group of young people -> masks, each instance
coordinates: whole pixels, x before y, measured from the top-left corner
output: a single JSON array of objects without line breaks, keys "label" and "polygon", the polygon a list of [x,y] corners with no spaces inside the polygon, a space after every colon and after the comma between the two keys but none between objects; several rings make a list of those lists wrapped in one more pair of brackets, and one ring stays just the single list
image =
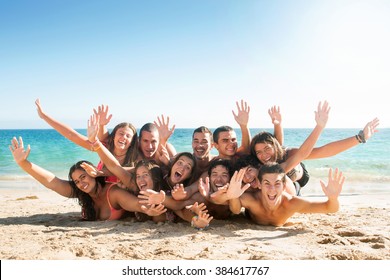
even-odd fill
[{"label": "group of young people", "polygon": [[[17,164],[25,171],[46,187],[65,197],[76,198],[81,206],[82,218],[88,220],[118,220],[130,214],[140,221],[152,220],[156,222],[187,220],[195,228],[202,229],[208,226],[213,219],[229,219],[232,215],[243,214],[256,223],[262,225],[282,226],[295,213],[329,213],[338,211],[339,207],[338,199],[345,180],[343,173],[337,169],[329,169],[328,182],[320,182],[323,191],[327,198],[324,202],[311,201],[300,196],[300,189],[306,185],[309,179],[309,174],[302,161],[333,156],[368,140],[376,133],[380,121],[376,118],[371,121],[356,135],[329,143],[320,147],[314,147],[325,127],[328,119],[330,108],[327,102],[320,102],[315,113],[316,126],[299,148],[285,148],[280,108],[275,106],[268,111],[274,126],[274,132],[261,132],[251,137],[248,125],[250,108],[245,101],[237,102],[237,113],[233,110],[233,115],[242,132],[241,145],[238,146],[236,133],[231,126],[221,126],[212,131],[205,126],[201,126],[193,131],[192,140],[192,152],[177,152],[169,140],[176,126],[170,127],[170,120],[162,115],[155,122],[145,124],[139,131],[130,123],[119,123],[110,133],[107,128],[112,116],[107,105],[98,106],[88,121],[87,135],[82,135],[72,128],[54,119],[44,111],[39,99],[35,102],[39,117],[65,137],[80,146],[97,153],[101,161],[96,165],[86,161],[79,161],[69,169],[69,179],[60,179],[49,171],[29,161],[30,146],[25,147],[21,137],[12,139],[10,149]],[[218,155],[212,155],[210,150],[214,147],[218,151]]]}]

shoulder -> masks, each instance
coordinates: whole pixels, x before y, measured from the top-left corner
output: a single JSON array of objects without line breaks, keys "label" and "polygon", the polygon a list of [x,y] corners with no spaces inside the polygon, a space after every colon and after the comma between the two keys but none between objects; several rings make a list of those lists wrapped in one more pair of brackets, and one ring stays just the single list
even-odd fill
[{"label": "shoulder", "polygon": [[118,195],[118,194],[120,195],[127,191],[119,186],[118,183],[108,183],[108,185],[106,186],[108,194],[111,196],[112,195]]},{"label": "shoulder", "polygon": [[260,191],[256,192],[245,192],[240,196],[240,200],[243,202],[252,203],[258,201],[260,201]]},{"label": "shoulder", "polygon": [[298,150],[298,148],[284,147],[283,148],[284,152],[285,150],[285,155],[287,158],[295,154]]}]

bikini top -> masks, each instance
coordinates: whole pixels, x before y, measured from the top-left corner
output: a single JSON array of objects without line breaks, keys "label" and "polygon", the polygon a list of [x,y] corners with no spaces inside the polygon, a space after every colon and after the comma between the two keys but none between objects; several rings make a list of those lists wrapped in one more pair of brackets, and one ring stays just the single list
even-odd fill
[{"label": "bikini top", "polygon": [[119,210],[112,207],[112,206],[109,199],[109,195],[110,189],[116,184],[112,184],[108,189],[106,195],[107,199],[110,209],[111,213],[109,218],[106,220],[117,220],[121,218],[124,214],[126,211],[123,209],[119,209]]}]

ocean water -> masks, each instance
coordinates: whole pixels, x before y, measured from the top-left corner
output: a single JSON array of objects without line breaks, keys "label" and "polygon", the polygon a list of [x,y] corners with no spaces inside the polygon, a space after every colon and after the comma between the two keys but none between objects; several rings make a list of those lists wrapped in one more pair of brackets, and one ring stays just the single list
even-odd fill
[{"label": "ocean water", "polygon": [[[25,146],[30,145],[31,149],[29,160],[52,172],[61,178],[67,179],[69,167],[79,160],[87,160],[95,164],[100,160],[96,154],[74,144],[52,129],[32,130],[0,130],[0,188],[38,188],[42,187],[16,164],[9,149],[11,138],[22,136]],[[337,167],[344,172],[347,180],[343,191],[359,192],[364,191],[389,191],[390,183],[390,128],[379,130],[367,143],[358,145],[333,157],[321,159],[309,160],[304,161],[311,176],[309,183],[303,190],[307,192],[322,192],[319,183],[319,179],[326,180],[328,173],[329,167]],[[188,129],[176,129],[169,141],[175,146],[177,152],[192,151],[191,144],[193,128]],[[325,129],[316,145],[318,147],[330,142],[343,139],[357,134],[358,129]],[[312,129],[285,129],[285,145],[289,147],[299,147],[310,133]],[[272,129],[251,129],[252,136],[263,130],[272,132]],[[241,139],[240,129],[236,129],[239,143]],[[77,129],[80,133],[86,135],[86,129]],[[212,154],[218,154],[213,148]]]}]

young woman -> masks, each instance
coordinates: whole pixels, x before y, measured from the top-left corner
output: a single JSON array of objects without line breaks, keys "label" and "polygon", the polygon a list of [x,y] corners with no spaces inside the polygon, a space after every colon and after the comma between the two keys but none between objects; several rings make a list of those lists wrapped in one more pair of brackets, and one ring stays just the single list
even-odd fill
[{"label": "young woman", "polygon": [[[168,210],[168,211],[158,216],[150,217],[142,213],[135,212],[136,217],[139,221],[143,221],[151,219],[155,222],[175,221],[176,217],[175,214],[184,220],[190,222],[192,226],[197,228],[202,229],[208,226],[210,222],[213,218],[207,213],[206,206],[203,204],[194,203],[194,204],[188,207],[179,210],[173,211]],[[139,191],[153,190],[159,192],[164,184],[163,179],[161,168],[155,163],[150,161],[143,160],[138,162],[135,168],[135,181]]]},{"label": "young woman", "polygon": [[27,160],[30,150],[30,146],[25,150],[22,138],[20,136],[19,141],[14,137],[11,142],[10,149],[13,155],[15,162],[25,171],[47,188],[52,190],[65,197],[72,198],[76,198],[82,208],[82,218],[88,220],[116,220],[121,218],[126,211],[133,212],[143,212],[152,216],[160,215],[166,211],[162,203],[166,197],[163,193],[153,194],[149,197],[149,201],[153,203],[148,206],[141,205],[138,198],[129,192],[119,187],[115,184],[106,183],[103,178],[95,178],[89,175],[83,167],[83,161],[78,162],[70,168],[68,180],[64,180],[57,177],[49,171]]},{"label": "young woman", "polygon": [[[280,163],[285,170],[288,177],[294,182],[298,183],[298,189],[306,185],[309,179],[309,174],[301,161],[307,159],[316,159],[330,157],[349,149],[361,143],[365,143],[369,139],[378,131],[376,129],[379,124],[379,119],[376,118],[367,123],[363,130],[360,130],[359,134],[340,140],[329,143],[320,147],[315,147],[305,156],[299,156],[299,148],[283,148],[273,135],[267,132],[261,132],[254,136],[251,142],[251,154],[257,157],[261,164],[272,162]],[[294,163],[287,167],[287,163],[291,161],[292,158],[297,157],[297,153],[299,161],[296,159],[297,164],[293,167]]]},{"label": "young woman", "polygon": [[[97,138],[99,127],[99,118],[94,114],[88,122],[88,138],[92,150],[96,151],[101,159],[112,173],[119,178],[124,185],[129,185],[133,179],[133,176],[121,166],[117,160]],[[138,189],[145,195],[140,197],[145,198],[145,201],[151,203],[150,197],[145,190],[148,190],[156,196],[160,193],[165,194],[163,190],[166,185],[163,180],[161,168],[153,162],[145,161],[141,161],[136,165],[135,172],[135,182]],[[204,206],[196,204],[191,207],[197,215],[195,215],[184,206],[188,206],[183,202],[177,202],[170,198],[167,208],[173,209],[174,213],[183,219],[191,222],[194,227],[201,228],[207,227],[212,218],[206,212]],[[170,179],[172,183],[178,183],[182,182],[190,177],[194,169],[187,157],[189,155],[184,155],[178,156],[171,169],[172,179]],[[162,215],[152,220],[159,221],[173,220],[172,216],[173,212],[166,215]],[[195,165],[195,160],[191,163]]]},{"label": "young woman", "polygon": [[[105,130],[99,135],[100,139],[108,149],[115,157],[122,166],[129,170],[133,169],[137,160],[138,154],[138,137],[136,129],[132,124],[124,122],[117,125],[115,127],[110,134]],[[38,115],[52,127],[62,135],[74,143],[89,150],[90,148],[90,144],[87,137],[79,133],[72,128],[54,119],[45,113],[43,110],[39,98],[35,102],[37,107]],[[119,182],[116,176],[113,176],[104,166],[102,162],[99,162],[97,166],[100,171],[99,176],[105,176],[107,182]],[[94,110],[96,116],[104,120],[106,125],[111,118],[108,114],[108,107],[103,105],[98,107],[98,110]],[[136,186],[129,186],[134,191]]]}]

